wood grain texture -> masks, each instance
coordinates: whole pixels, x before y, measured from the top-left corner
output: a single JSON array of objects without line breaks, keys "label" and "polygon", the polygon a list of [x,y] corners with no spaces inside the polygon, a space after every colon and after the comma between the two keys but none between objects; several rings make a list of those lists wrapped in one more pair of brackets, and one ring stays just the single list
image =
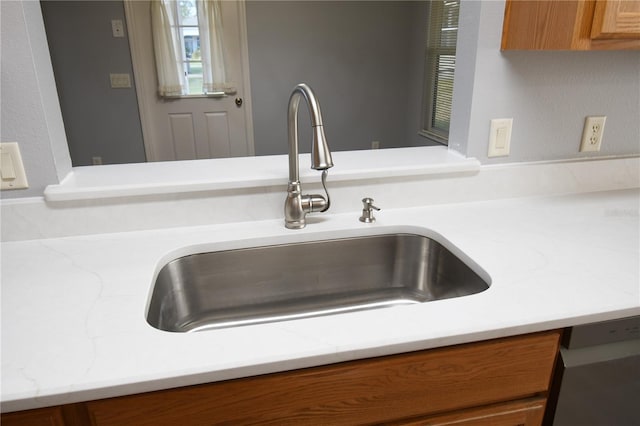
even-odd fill
[{"label": "wood grain texture", "polygon": [[560,332],[547,332],[537,334],[385,357],[349,362],[282,373],[85,403],[93,425],[120,425],[125,424],[148,425],[276,424],[314,424],[349,425],[382,422],[456,410],[534,396],[547,391],[557,351]]},{"label": "wood grain texture", "polygon": [[532,398],[524,400],[504,403],[458,411],[454,413],[393,423],[387,426],[445,426],[450,425],[465,426],[539,426],[542,424],[546,402],[545,398]]},{"label": "wood grain texture", "polygon": [[502,49],[549,50],[569,48],[575,44],[575,38],[579,36],[581,28],[575,23],[582,20],[582,14],[589,11],[585,9],[593,2],[569,1],[556,1],[550,0],[546,1],[528,0],[508,0],[506,4],[502,43]]},{"label": "wood grain texture", "polygon": [[62,412],[62,407],[57,406],[24,411],[11,413],[4,413],[1,415],[0,422],[3,426],[65,426],[65,424]]},{"label": "wood grain texture", "polygon": [[[595,41],[592,37],[592,30],[597,19],[596,6],[600,9],[607,8],[612,11],[617,0],[599,0],[597,6],[595,0],[507,0],[506,4],[501,46],[501,50],[615,50],[640,49],[640,39],[619,39],[602,36]],[[640,25],[640,16],[628,12],[628,5],[624,7],[625,13],[625,26],[634,25]],[[638,3],[634,0],[622,0],[622,3]]]},{"label": "wood grain texture", "polygon": [[597,0],[595,9],[591,35],[592,39],[640,39],[640,1],[632,0]]}]

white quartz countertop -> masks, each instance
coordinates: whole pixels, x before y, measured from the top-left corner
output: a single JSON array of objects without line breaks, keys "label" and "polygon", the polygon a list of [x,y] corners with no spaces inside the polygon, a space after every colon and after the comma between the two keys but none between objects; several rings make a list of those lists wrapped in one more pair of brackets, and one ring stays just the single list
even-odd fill
[{"label": "white quartz countertop", "polygon": [[[286,230],[280,220],[117,233],[2,243],[2,412],[95,399],[280,371],[347,360],[476,341],[640,314],[640,190],[622,190],[571,195],[463,203],[380,211],[374,224],[359,223],[358,213],[311,215],[308,227],[299,231]],[[165,262],[182,255],[221,249],[389,232],[411,232],[433,237],[472,260],[477,270],[491,278],[489,290],[471,296],[419,304],[283,322],[193,333],[170,333],[154,329],[146,322],[145,313],[155,273]]]}]

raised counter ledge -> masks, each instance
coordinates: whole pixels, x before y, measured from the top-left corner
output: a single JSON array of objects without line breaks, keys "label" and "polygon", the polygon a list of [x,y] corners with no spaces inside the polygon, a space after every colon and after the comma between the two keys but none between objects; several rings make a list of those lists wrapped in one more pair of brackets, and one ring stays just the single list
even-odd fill
[{"label": "raised counter ledge", "polygon": [[[51,202],[101,199],[105,198],[141,196],[262,187],[278,185],[286,186],[288,175],[288,155],[265,156],[135,164],[125,164],[83,167],[75,167],[60,184],[47,186],[44,193],[45,199]],[[335,166],[329,172],[331,182],[354,181],[382,176],[387,178],[458,173],[472,173],[480,171],[480,164],[477,159],[465,157],[442,146],[394,149],[333,152]],[[310,154],[300,154],[300,178],[302,183],[318,180],[318,173],[310,168]]]},{"label": "raised counter ledge", "polygon": [[[640,314],[640,190],[630,189],[569,195],[460,203],[380,211],[374,225],[360,224],[354,212],[316,216],[304,231],[287,231],[278,220],[80,236],[2,243],[2,412],[6,412],[189,385],[362,358],[470,342]],[[383,233],[395,230],[441,236],[472,259],[491,276],[492,286],[486,291],[477,295],[416,305],[189,334],[160,332],[145,323],[145,311],[155,272],[165,261],[187,253],[288,241],[341,237],[367,232]]]}]

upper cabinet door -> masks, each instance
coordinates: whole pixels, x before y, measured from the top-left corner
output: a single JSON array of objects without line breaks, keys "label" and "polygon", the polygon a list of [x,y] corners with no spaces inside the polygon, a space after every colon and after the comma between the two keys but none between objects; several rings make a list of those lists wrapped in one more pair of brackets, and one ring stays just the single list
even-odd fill
[{"label": "upper cabinet door", "polygon": [[610,39],[614,38],[627,39],[640,39],[640,1],[620,0],[598,0],[596,3],[591,34],[592,39]]},{"label": "upper cabinet door", "polygon": [[502,50],[607,50],[640,49],[640,0],[507,0],[503,27]]}]

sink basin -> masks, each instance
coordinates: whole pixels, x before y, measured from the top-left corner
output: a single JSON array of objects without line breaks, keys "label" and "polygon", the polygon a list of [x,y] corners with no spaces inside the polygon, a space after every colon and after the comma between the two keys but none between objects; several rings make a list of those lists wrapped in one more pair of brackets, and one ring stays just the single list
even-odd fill
[{"label": "sink basin", "polygon": [[175,332],[186,332],[279,321],[370,309],[420,303],[475,294],[487,289],[490,285],[465,263],[437,241],[423,236],[410,234],[381,235],[269,246],[195,254],[172,260],[161,268],[154,283],[147,314],[148,323],[158,329]]}]

